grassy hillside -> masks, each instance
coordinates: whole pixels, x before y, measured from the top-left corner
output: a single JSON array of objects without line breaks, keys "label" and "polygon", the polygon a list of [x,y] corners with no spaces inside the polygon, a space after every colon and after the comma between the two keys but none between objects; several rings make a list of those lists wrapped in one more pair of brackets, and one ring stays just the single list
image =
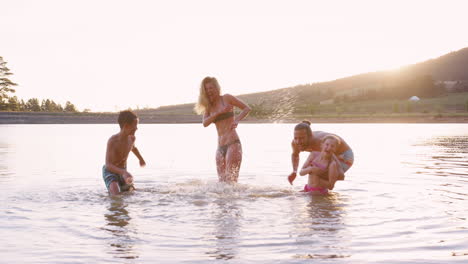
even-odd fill
[{"label": "grassy hillside", "polygon": [[468,73],[467,69],[468,61],[468,48],[465,48],[458,51],[447,54],[438,58],[429,60],[424,62],[408,66],[402,69],[412,74],[428,74],[432,76],[436,80],[444,81],[457,80],[468,80]]},{"label": "grassy hillside", "polygon": [[[468,48],[450,53],[435,59],[403,67],[398,70],[374,72],[356,75],[327,82],[299,85],[292,87],[263,92],[242,95],[238,97],[253,107],[252,116],[277,120],[293,115],[302,115],[306,114],[319,115],[387,114],[420,113],[426,114],[435,113],[466,113],[468,108]],[[158,115],[174,115],[193,116],[193,104],[185,104],[181,105],[166,106],[155,109],[142,110],[138,111],[143,114]],[[455,81],[467,82],[458,93],[448,93],[443,81]],[[419,96],[422,100],[416,103],[410,103],[406,100],[413,95]]]}]

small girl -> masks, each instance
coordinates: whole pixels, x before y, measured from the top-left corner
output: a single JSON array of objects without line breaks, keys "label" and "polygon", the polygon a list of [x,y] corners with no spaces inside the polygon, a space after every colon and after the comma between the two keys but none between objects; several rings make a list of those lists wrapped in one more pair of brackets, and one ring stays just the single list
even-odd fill
[{"label": "small girl", "polygon": [[332,190],[337,179],[329,179],[328,175],[330,163],[331,164],[334,162],[338,162],[335,153],[337,147],[340,143],[340,139],[333,135],[327,135],[322,139],[321,148],[321,152],[316,151],[312,151],[309,156],[301,170],[299,175],[303,176],[307,174],[309,175],[308,182],[304,187],[304,192],[308,192],[322,194],[327,194],[329,189]]}]

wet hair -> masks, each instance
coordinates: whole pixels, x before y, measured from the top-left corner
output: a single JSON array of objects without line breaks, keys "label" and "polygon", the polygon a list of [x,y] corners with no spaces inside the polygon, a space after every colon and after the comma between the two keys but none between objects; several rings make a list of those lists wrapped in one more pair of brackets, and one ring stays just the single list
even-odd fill
[{"label": "wet hair", "polygon": [[323,138],[322,137],[321,143],[323,144],[326,140],[331,139],[335,140],[337,144],[337,146],[341,144],[341,141],[339,137],[335,135],[330,135],[332,134],[328,135]]},{"label": "wet hair", "polygon": [[125,110],[120,112],[118,117],[118,121],[120,128],[124,128],[122,127],[126,124],[131,124],[138,118],[136,114],[133,112],[129,110]]},{"label": "wet hair", "polygon": [[310,127],[311,123],[310,121],[305,120],[295,126],[294,130],[296,131],[304,129],[306,132],[308,139],[311,139],[312,137],[312,132]]},{"label": "wet hair", "polygon": [[216,78],[214,77],[205,77],[202,81],[200,85],[199,92],[199,96],[198,101],[195,105],[194,110],[197,114],[203,114],[207,111],[210,111],[211,105],[208,99],[205,88],[206,84],[211,83],[215,86],[218,91],[218,94],[221,94],[221,89],[219,84]]}]

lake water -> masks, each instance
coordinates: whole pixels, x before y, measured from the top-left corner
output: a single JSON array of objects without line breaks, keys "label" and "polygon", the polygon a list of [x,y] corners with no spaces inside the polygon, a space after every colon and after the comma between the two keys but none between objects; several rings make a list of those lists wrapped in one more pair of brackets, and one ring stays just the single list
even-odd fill
[{"label": "lake water", "polygon": [[[128,162],[129,171],[135,176],[136,192],[119,198],[109,198],[100,173],[104,160],[107,137],[118,131],[118,125],[0,125],[0,134],[0,237],[0,263],[305,263],[468,263],[468,124],[315,124],[312,129],[337,133],[347,141],[355,152],[355,165],[347,172],[345,181],[339,182],[329,196],[311,196],[300,192],[307,178],[298,176],[293,187],[285,179],[291,171],[290,150],[294,124],[240,124],[238,130],[243,144],[244,156],[238,185],[218,184],[215,166],[216,134],[214,127],[204,128],[199,124],[169,125],[139,125],[136,144],[148,164],[146,168],[139,168],[137,159],[132,155]],[[303,152],[300,167],[308,155]]]}]

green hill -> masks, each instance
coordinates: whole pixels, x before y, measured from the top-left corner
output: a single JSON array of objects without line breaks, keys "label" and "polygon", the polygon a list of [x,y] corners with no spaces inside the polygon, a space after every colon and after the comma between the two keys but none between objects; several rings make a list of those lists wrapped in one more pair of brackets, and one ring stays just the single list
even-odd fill
[{"label": "green hill", "polygon": [[[450,53],[434,59],[402,67],[397,70],[380,71],[360,74],[326,82],[299,85],[292,87],[263,92],[241,95],[237,96],[253,107],[251,115],[276,119],[293,115],[310,114],[378,113],[393,112],[402,112],[404,108],[409,111],[434,112],[458,112],[467,110],[468,74],[468,47],[458,51]],[[193,115],[193,104],[165,106],[154,109],[140,110],[139,113],[159,115]],[[415,95],[423,99],[418,104],[411,107],[406,106],[408,98]],[[450,91],[463,92],[457,96],[450,95]],[[452,89],[454,85],[458,89]],[[385,110],[381,109],[384,104]],[[422,106],[425,101],[427,105]]]}]

